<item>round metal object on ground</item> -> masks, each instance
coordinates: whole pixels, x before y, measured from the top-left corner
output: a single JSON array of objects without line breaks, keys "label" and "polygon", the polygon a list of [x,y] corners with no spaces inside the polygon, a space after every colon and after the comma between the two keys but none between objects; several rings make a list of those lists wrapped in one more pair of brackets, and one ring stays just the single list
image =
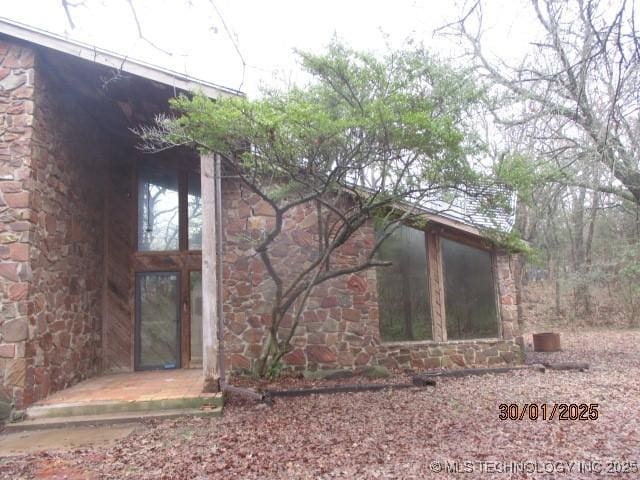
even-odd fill
[{"label": "round metal object on ground", "polygon": [[535,352],[555,352],[560,351],[560,335],[557,333],[545,332],[547,333],[539,333],[533,334],[533,343]]}]

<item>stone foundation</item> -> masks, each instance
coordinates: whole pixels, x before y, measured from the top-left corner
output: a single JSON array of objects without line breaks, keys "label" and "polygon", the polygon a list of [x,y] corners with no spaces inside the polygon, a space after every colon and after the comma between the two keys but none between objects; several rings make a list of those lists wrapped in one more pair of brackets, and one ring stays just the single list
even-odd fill
[{"label": "stone foundation", "polygon": [[380,345],[375,356],[375,362],[388,368],[397,369],[421,370],[439,368],[452,368],[485,367],[500,364],[522,363],[522,349],[515,341],[501,340],[469,340],[467,341],[456,341],[441,343],[423,343],[419,344],[408,342],[390,343]]}]

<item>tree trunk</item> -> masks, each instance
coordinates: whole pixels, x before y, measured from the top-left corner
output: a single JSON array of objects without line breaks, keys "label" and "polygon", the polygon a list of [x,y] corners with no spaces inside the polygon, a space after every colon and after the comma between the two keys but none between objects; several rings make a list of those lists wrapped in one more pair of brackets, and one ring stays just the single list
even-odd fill
[{"label": "tree trunk", "polygon": [[554,281],[555,313],[558,318],[562,317],[561,293],[560,270],[558,261],[556,260],[553,264],[553,273]]}]

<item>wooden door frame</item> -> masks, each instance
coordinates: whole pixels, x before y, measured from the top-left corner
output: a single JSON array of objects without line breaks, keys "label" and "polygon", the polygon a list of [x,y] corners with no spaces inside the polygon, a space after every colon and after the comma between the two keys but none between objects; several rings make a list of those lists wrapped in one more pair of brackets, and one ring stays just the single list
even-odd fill
[{"label": "wooden door frame", "polygon": [[[132,217],[132,226],[134,251],[131,256],[131,273],[134,280],[133,307],[133,365],[135,371],[139,370],[139,323],[137,278],[139,274],[165,272],[178,273],[180,301],[178,305],[179,319],[179,361],[176,368],[189,368],[190,360],[190,336],[191,332],[190,297],[190,271],[202,271],[202,250],[188,250],[188,181],[190,173],[197,173],[197,163],[191,162],[180,162],[163,159],[152,162],[136,162],[132,178],[133,205],[135,213]],[[139,229],[139,179],[141,169],[151,167],[161,171],[176,173],[178,182],[179,214],[179,227],[178,249],[169,251],[138,251]]]}]

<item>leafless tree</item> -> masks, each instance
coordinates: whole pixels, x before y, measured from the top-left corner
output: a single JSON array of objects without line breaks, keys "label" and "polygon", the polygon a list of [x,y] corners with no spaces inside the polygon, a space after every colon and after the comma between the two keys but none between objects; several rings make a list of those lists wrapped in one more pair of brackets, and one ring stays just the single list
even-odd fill
[{"label": "leafless tree", "polygon": [[[121,0],[122,4],[126,4],[128,12],[134,24],[138,38],[156,50],[168,56],[173,56],[174,53],[170,50],[159,45],[159,43],[146,34],[143,25],[143,20],[138,7],[134,0]],[[234,32],[229,23],[225,18],[222,11],[213,0],[208,0],[209,5],[217,17],[234,49],[241,63],[242,73],[242,79],[237,90],[241,90],[244,83],[247,66],[247,62]],[[75,14],[74,10],[81,7],[90,8],[90,2],[86,0],[59,0],[64,12],[66,20],[72,31],[76,28]],[[192,8],[192,0],[184,0],[184,7]],[[213,26],[210,30],[217,33],[218,29]]]},{"label": "leafless tree", "polygon": [[[518,65],[513,66],[486,54],[483,44],[482,1],[477,0],[454,27],[470,48],[468,52],[480,75],[497,100],[491,109],[498,125],[504,129],[516,129],[529,140],[538,156],[556,164],[567,172],[567,182],[604,192],[612,193],[640,204],[640,98],[638,94],[640,83],[640,45],[635,22],[635,0],[625,0],[614,6],[600,0],[531,0],[531,7],[543,33],[543,39],[532,43],[534,53],[525,57]],[[584,164],[598,165],[597,175],[588,180],[582,175]]]},{"label": "leafless tree", "polygon": [[474,0],[467,4],[459,20],[443,29],[463,40],[468,58],[489,92],[487,105],[498,138],[494,139],[496,154],[506,152],[523,154],[533,165],[545,167],[554,172],[551,182],[541,183],[535,188],[529,203],[522,202],[519,209],[519,228],[524,237],[546,254],[547,267],[555,284],[555,312],[561,314],[560,276],[573,295],[574,302],[570,312],[587,317],[592,315],[594,285],[618,260],[614,254],[594,260],[594,250],[616,241],[622,248],[633,243],[598,228],[598,223],[605,225],[612,221],[633,223],[633,213],[640,204],[640,61],[640,46],[636,26],[637,14],[635,0],[612,2],[601,0],[529,0],[528,4],[539,34],[517,61],[508,61],[491,55],[487,49],[484,34],[484,0]]}]

